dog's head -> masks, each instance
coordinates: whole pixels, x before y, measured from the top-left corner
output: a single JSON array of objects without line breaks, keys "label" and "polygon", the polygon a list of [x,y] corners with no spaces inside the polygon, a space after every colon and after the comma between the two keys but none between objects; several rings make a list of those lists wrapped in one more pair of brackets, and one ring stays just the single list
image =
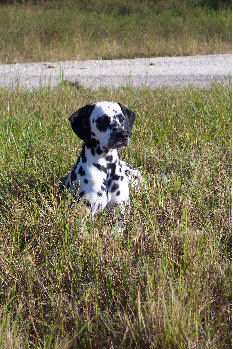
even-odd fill
[{"label": "dog's head", "polygon": [[134,121],[136,117],[134,113],[119,103],[116,103],[103,101],[92,104],[88,104],[78,110],[73,114],[69,118],[73,130],[80,139],[87,143],[93,141],[100,145],[100,147],[106,149],[113,148],[119,148],[127,146],[129,143],[129,139]]}]

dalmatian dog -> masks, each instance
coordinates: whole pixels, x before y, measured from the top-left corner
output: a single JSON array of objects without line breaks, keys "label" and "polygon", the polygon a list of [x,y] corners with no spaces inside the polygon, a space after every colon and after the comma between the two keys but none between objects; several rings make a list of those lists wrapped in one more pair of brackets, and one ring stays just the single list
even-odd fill
[{"label": "dalmatian dog", "polygon": [[121,215],[124,215],[125,209],[129,204],[129,190],[131,186],[137,186],[137,181],[141,176],[140,172],[134,169],[128,164],[120,159],[118,150],[124,147],[128,146],[132,127],[136,117],[134,113],[119,103],[103,101],[92,104],[88,104],[78,110],[68,118],[75,133],[83,142],[81,153],[75,165],[68,175],[65,185],[70,191],[72,195],[84,199],[91,209],[91,215],[101,214],[105,210],[110,207],[117,206]]}]

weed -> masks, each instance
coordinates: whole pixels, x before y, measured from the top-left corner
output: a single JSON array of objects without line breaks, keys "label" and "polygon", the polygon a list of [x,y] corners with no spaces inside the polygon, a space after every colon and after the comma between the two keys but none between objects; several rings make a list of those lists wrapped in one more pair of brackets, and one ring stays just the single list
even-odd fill
[{"label": "weed", "polygon": [[[181,89],[162,89],[154,91],[143,89],[136,91],[130,88],[92,91],[64,84],[57,88],[30,92],[18,89],[0,91],[1,121],[0,146],[0,243],[1,247],[0,260],[0,346],[4,348],[40,347],[47,348],[111,347],[174,348],[230,348],[231,344],[231,218],[230,209],[231,167],[231,86],[213,85],[210,90]],[[60,190],[63,179],[70,169],[80,151],[81,144],[72,132],[67,119],[78,107],[97,100],[116,100],[132,109],[137,115],[130,146],[122,151],[122,158],[141,170],[147,182],[148,191],[132,194],[131,211],[127,218],[128,223],[123,235],[111,234],[114,224],[105,215],[99,220],[91,220],[86,215],[84,206],[75,203],[66,192]]]}]

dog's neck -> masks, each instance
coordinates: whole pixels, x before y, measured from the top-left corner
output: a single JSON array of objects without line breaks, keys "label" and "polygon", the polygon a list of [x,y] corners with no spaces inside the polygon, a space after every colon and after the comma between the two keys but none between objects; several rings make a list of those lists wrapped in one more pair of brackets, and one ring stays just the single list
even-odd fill
[{"label": "dog's neck", "polygon": [[119,154],[117,149],[110,149],[102,148],[98,145],[92,146],[89,145],[84,142],[82,148],[81,157],[83,162],[87,162],[94,163],[92,162],[99,163],[105,161],[113,162],[118,159],[119,159]]}]

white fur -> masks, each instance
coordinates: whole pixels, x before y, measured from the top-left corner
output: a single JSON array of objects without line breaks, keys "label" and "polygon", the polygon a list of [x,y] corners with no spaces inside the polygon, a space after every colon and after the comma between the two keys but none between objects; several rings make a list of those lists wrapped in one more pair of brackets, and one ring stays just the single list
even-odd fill
[{"label": "white fur", "polygon": [[[118,205],[123,213],[126,205],[129,205],[129,182],[137,183],[137,178],[141,177],[140,172],[134,169],[129,165],[121,160],[117,149],[128,145],[130,132],[135,118],[134,113],[117,103],[109,102],[99,102],[95,104],[83,107],[71,116],[71,124],[75,132],[83,139],[82,135],[88,129],[91,135],[88,139],[84,139],[83,148],[82,152],[76,164],[70,172],[68,176],[65,184],[70,190],[73,195],[81,196],[81,198],[87,200],[91,207],[92,215],[93,216],[111,206]],[[89,122],[88,126],[77,130],[75,124],[76,120],[80,121],[80,125],[82,125],[82,120],[85,120],[85,126]],[[100,131],[100,126],[107,129]],[[102,124],[97,124],[103,120]],[[130,121],[130,127],[127,126]]]}]

